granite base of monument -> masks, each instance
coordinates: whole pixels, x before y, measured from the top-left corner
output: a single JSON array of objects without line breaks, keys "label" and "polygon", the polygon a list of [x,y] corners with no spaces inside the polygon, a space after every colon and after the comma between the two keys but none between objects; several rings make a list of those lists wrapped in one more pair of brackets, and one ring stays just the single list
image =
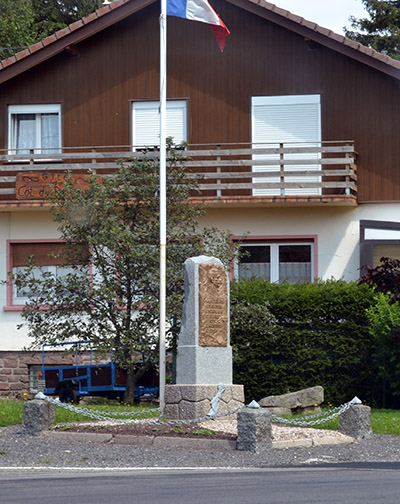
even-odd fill
[{"label": "granite base of monument", "polygon": [[[188,385],[167,385],[165,392],[165,403],[164,416],[169,419],[184,420],[194,419],[204,417],[209,413],[211,401],[218,391],[218,385],[196,385],[192,384]],[[243,385],[231,385],[226,386],[219,403],[218,414],[228,412],[244,406],[244,390]]]},{"label": "granite base of monument", "polygon": [[217,384],[222,383],[227,385],[232,383],[232,349],[231,345],[223,347],[187,346],[179,345],[177,355],[177,371],[176,384]]}]

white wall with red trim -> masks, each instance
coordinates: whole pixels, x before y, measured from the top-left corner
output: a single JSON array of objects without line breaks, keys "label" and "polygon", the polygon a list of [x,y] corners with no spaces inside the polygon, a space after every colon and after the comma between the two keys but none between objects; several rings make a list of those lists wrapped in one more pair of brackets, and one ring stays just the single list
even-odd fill
[{"label": "white wall with red trim", "polygon": [[[317,277],[326,280],[332,278],[336,279],[355,280],[359,277],[359,259],[360,219],[400,222],[400,203],[362,205],[355,207],[290,207],[226,208],[209,208],[206,215],[199,223],[203,226],[212,226],[230,230],[237,238],[249,232],[248,238],[266,242],[271,241],[304,239],[312,240],[314,244],[314,271]],[[58,240],[59,232],[48,211],[39,209],[38,211],[16,211],[0,213],[0,279],[6,279],[9,262],[7,255],[7,243],[11,240]],[[17,326],[21,321],[20,308],[10,306],[7,300],[7,289],[5,285],[0,285],[0,351],[18,351],[31,344],[25,329],[18,330]]]}]

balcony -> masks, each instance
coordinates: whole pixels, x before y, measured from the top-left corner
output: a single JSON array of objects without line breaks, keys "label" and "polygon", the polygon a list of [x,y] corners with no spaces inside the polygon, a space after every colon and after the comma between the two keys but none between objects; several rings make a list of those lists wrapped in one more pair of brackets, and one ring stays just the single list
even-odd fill
[{"label": "balcony", "polygon": [[[184,152],[187,158],[185,165],[199,177],[199,192],[191,198],[195,201],[202,201],[212,206],[225,206],[327,205],[357,206],[357,183],[356,154],[353,141],[342,141],[313,144],[237,145],[190,145]],[[128,161],[134,157],[140,157],[144,154],[139,151],[133,152],[132,146],[103,146],[99,147],[63,148],[61,152],[37,154],[33,150],[29,153],[11,154],[6,151],[0,151],[0,207],[33,207],[45,205],[45,197],[51,185],[61,185],[68,170],[76,177],[94,169],[100,176],[112,173],[118,166],[117,160]],[[152,151],[145,154],[152,157],[158,157],[158,151]]]}]

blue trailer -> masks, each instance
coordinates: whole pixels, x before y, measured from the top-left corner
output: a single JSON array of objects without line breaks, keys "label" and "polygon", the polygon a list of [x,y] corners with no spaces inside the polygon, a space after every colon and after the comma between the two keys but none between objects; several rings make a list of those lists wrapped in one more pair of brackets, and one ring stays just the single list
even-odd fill
[{"label": "blue trailer", "polygon": [[[75,359],[75,365],[62,366],[64,365],[48,366],[45,365],[45,346],[52,346],[50,345],[44,345],[42,351],[42,373],[45,383],[44,394],[58,396],[61,402],[70,402],[79,403],[80,398],[87,396],[98,396],[123,401],[126,385],[126,372],[122,369],[111,359],[108,363],[102,364],[93,363],[92,354],[91,350],[90,364],[78,365],[78,352],[76,352]],[[144,374],[136,386],[134,394],[136,400],[143,398],[153,399],[159,396],[158,375],[152,370]],[[76,342],[67,342],[60,345],[76,345]]]}]

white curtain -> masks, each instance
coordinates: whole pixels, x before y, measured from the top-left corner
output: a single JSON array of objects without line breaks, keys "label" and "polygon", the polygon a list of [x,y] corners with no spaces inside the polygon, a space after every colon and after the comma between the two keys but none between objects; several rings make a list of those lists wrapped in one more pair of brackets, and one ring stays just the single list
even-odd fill
[{"label": "white curtain", "polygon": [[55,153],[60,144],[59,136],[58,119],[58,114],[48,114],[41,114],[41,153]]},{"label": "white curtain", "polygon": [[17,150],[17,154],[24,154],[29,153],[30,149],[36,148],[36,123],[35,114],[17,114],[16,117],[16,140],[15,145]]}]

